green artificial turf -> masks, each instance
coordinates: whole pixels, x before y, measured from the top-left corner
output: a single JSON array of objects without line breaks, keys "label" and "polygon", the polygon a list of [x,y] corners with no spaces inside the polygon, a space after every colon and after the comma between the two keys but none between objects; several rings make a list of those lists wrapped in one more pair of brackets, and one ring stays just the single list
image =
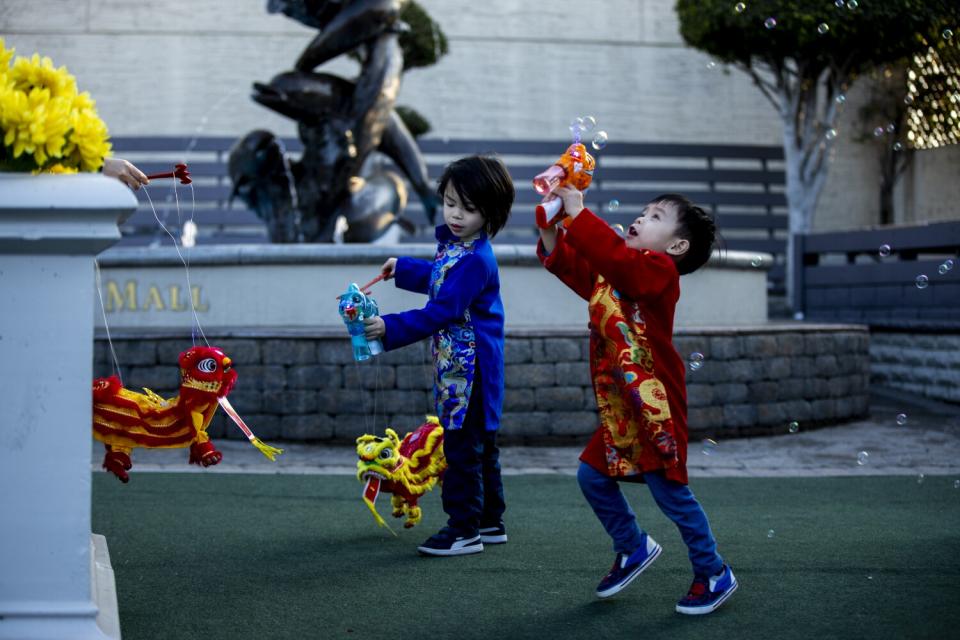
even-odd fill
[{"label": "green artificial turf", "polygon": [[[419,558],[415,547],[445,522],[437,491],[423,500],[424,522],[396,537],[377,527],[360,498],[361,485],[352,477],[134,473],[128,486],[100,472],[94,475],[93,530],[106,536],[116,577],[122,631],[124,639],[424,638],[502,640],[516,638],[764,638],[944,638],[960,636],[960,495],[953,478],[871,477],[783,479],[698,479],[690,483],[708,514],[722,554],[732,565],[742,587],[720,610],[709,616],[687,617],[673,612],[675,601],[685,593],[692,577],[684,546],[674,526],[658,511],[643,485],[624,486],[642,525],[664,546],[664,554],[625,591],[600,602],[592,592],[612,561],[611,543],[583,499],[573,476],[506,476],[508,545],[489,546],[479,555],[454,558]],[[380,497],[380,511],[390,522],[387,499]]]}]

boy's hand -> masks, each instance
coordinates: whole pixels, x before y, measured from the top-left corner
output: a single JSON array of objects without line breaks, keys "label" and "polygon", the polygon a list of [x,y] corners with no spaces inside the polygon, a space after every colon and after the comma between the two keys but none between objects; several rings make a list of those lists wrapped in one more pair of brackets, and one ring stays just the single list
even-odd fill
[{"label": "boy's hand", "polygon": [[365,338],[369,341],[381,338],[385,335],[385,322],[378,316],[364,319]]},{"label": "boy's hand", "polygon": [[571,186],[566,186],[555,190],[555,195],[563,199],[564,209],[567,215],[574,218],[583,210],[584,206],[582,192]]},{"label": "boy's hand", "polygon": [[397,262],[397,258],[391,257],[385,262],[381,268],[381,272],[384,280],[388,280],[394,277],[394,274]]},{"label": "boy's hand", "polygon": [[668,431],[661,431],[654,436],[653,441],[656,448],[661,458],[670,463],[676,463],[678,459],[677,445],[673,436]]}]

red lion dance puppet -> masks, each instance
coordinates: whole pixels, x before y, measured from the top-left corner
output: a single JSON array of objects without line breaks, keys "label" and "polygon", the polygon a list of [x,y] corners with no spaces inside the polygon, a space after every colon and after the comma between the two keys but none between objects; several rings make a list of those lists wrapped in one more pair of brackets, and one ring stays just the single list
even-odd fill
[{"label": "red lion dance puppet", "polygon": [[93,436],[105,445],[107,451],[102,466],[125,483],[129,481],[128,472],[132,466],[130,455],[133,448],[190,448],[189,462],[207,467],[219,463],[223,456],[214,446],[206,432],[219,404],[241,428],[250,440],[266,457],[273,460],[282,450],[271,447],[254,436],[235,412],[226,397],[234,386],[237,376],[230,359],[221,349],[213,347],[193,347],[179,355],[181,382],[179,395],[165,400],[147,388],[141,393],[125,389],[117,376],[95,379],[93,385]]}]

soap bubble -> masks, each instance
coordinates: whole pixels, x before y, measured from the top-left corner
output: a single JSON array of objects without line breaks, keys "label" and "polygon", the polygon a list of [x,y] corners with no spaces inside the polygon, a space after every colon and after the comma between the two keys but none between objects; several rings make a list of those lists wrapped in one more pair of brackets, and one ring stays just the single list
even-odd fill
[{"label": "soap bubble", "polygon": [[837,135],[837,133],[836,129],[832,128],[831,128],[826,131],[825,135],[826,139],[831,140],[835,139]]},{"label": "soap bubble", "polygon": [[895,142],[893,146],[893,150],[896,151],[900,151],[903,149],[903,145],[899,142]]},{"label": "soap bubble", "polygon": [[857,456],[857,464],[862,466],[868,462],[869,456],[868,452],[864,451],[860,451]]},{"label": "soap bubble", "polygon": [[843,8],[845,5],[845,0],[835,0],[835,6],[839,8]]},{"label": "soap bubble", "polygon": [[586,132],[592,131],[595,128],[597,123],[596,119],[592,116],[589,115],[582,118],[581,129]]},{"label": "soap bubble", "polygon": [[896,130],[896,126],[892,123],[888,123],[886,126],[886,132],[888,133],[892,133]]},{"label": "soap bubble", "polygon": [[767,535],[768,539],[772,539],[774,537],[775,533],[776,532],[772,529],[769,529],[767,533]]},{"label": "soap bubble", "polygon": [[942,33],[942,38],[946,40],[950,40],[953,36],[953,32],[951,29],[947,28]]},{"label": "soap bubble", "polygon": [[820,23],[817,28],[818,33],[822,35],[824,35],[829,32],[830,28],[828,24],[826,23]]},{"label": "soap bubble", "polygon": [[622,237],[625,236],[625,232],[624,228],[622,224],[617,223],[610,226]]},{"label": "soap bubble", "polygon": [[896,416],[896,421],[897,425],[902,426],[906,425],[907,421],[907,415],[902,413]]},{"label": "soap bubble", "polygon": [[846,5],[849,10],[853,10],[857,8],[858,4],[857,0],[848,0]]},{"label": "soap bubble", "polygon": [[879,249],[879,255],[882,257],[888,257],[891,253],[891,247],[887,244],[882,244]]},{"label": "soap bubble", "polygon": [[789,433],[797,433],[799,430],[799,424],[797,421],[793,421],[789,423],[788,428]]},{"label": "soap bubble", "polygon": [[845,94],[840,94],[836,96],[835,101],[837,104],[841,104],[845,103],[846,99],[846,98]]},{"label": "soap bubble", "polygon": [[769,30],[774,29],[777,25],[777,20],[773,17],[769,17],[764,21],[764,26]]},{"label": "soap bubble", "polygon": [[884,127],[877,126],[873,131],[873,135],[876,137],[880,137],[884,135],[885,131]]},{"label": "soap bubble", "polygon": [[702,453],[705,455],[709,456],[716,452],[718,447],[718,443],[712,439],[708,438],[702,441],[701,445]]},{"label": "soap bubble", "polygon": [[569,128],[574,137],[579,140],[580,135],[584,130],[584,123],[583,118],[578,117],[570,122]]},{"label": "soap bubble", "polygon": [[928,287],[929,281],[928,277],[922,274],[917,276],[915,281],[917,289],[924,289]]},{"label": "soap bubble", "polygon": [[712,60],[711,60],[707,62],[706,67],[709,70],[716,69],[717,65],[716,61]]},{"label": "soap bubble", "polygon": [[734,7],[735,12],[738,13],[742,13],[746,8],[746,4],[742,2],[738,2]]},{"label": "soap bubble", "polygon": [[904,104],[909,105],[910,105],[914,102],[914,98],[910,95],[907,95],[904,99]]},{"label": "soap bubble", "polygon": [[692,352],[689,357],[689,366],[691,371],[696,371],[700,369],[703,365],[704,357],[702,353],[698,352]]},{"label": "soap bubble", "polygon": [[620,205],[619,199],[611,199],[607,205],[607,210],[611,212],[617,211]]},{"label": "soap bubble", "polygon": [[921,472],[917,477],[916,481],[918,485],[924,483],[925,479],[925,475]]},{"label": "soap bubble", "polygon": [[944,275],[950,271],[953,267],[954,263],[952,259],[948,259],[938,267],[938,271],[940,275]]},{"label": "soap bubble", "polygon": [[954,481],[953,486],[956,489],[960,489],[960,479]]},{"label": "soap bubble", "polygon": [[763,257],[761,256],[755,256],[751,261],[751,266],[756,267],[761,267],[763,264]]},{"label": "soap bubble", "polygon": [[604,131],[599,131],[594,137],[592,141],[592,145],[595,150],[602,150],[607,145],[608,139],[608,134]]}]

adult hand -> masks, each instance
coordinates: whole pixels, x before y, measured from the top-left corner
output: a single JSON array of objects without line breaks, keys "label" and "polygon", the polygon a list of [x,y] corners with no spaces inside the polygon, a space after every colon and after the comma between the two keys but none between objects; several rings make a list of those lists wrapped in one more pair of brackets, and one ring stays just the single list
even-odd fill
[{"label": "adult hand", "polygon": [[104,175],[118,179],[135,191],[139,189],[141,185],[147,185],[149,181],[144,173],[127,160],[112,157],[104,158],[104,162],[102,171]]}]

